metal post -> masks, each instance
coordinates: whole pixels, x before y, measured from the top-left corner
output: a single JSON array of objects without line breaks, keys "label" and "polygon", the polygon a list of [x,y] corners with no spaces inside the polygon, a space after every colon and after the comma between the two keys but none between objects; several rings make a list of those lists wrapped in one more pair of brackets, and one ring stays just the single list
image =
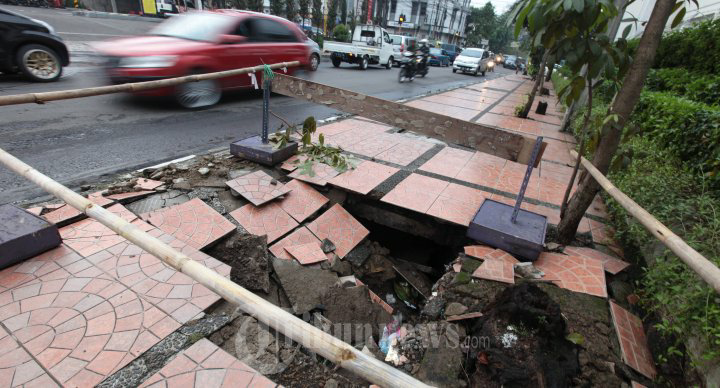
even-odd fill
[{"label": "metal post", "polygon": [[531,175],[533,169],[541,147],[543,138],[542,136],[537,138],[531,155],[521,187],[520,191],[517,198],[512,215],[511,219],[512,223],[515,223],[525,194],[526,189],[530,179]]},{"label": "metal post", "polygon": [[263,144],[268,144],[269,140],[268,139],[269,115],[269,99],[271,87],[271,80],[267,79],[263,79],[263,113],[262,130],[261,139]]}]

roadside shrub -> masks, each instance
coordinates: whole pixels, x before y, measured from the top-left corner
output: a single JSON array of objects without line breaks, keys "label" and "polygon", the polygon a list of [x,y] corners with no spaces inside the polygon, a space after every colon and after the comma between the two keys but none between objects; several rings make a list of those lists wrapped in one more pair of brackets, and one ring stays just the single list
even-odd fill
[{"label": "roadside shrub", "polygon": [[707,75],[699,73],[694,73],[683,68],[664,68],[662,69],[651,69],[645,83],[647,89],[653,91],[667,91],[692,100],[710,105],[720,106],[720,76],[716,75]]},{"label": "roadside shrub", "polygon": [[720,186],[720,109],[703,104],[660,92],[643,92],[631,118],[633,127],[643,136],[656,140],[658,144],[666,148],[679,158],[689,167],[701,173],[712,182],[712,186],[716,188]]},{"label": "roadside shrub", "polygon": [[[620,154],[626,156],[630,162],[626,167],[611,174],[610,178],[617,187],[676,233],[691,246],[717,265],[720,265],[720,205],[699,174],[683,166],[683,162],[663,146],[647,138],[636,137],[623,145]],[[640,282],[643,303],[648,309],[659,313],[661,320],[656,326],[661,334],[676,338],[678,343],[665,350],[669,354],[677,354],[680,342],[687,344],[690,337],[698,337],[705,342],[701,359],[692,359],[696,365],[704,361],[720,359],[720,297],[685,264],[666,248],[616,202],[609,199],[608,205],[616,231],[616,235],[630,251],[641,252],[648,261],[648,266]]]},{"label": "roadside shrub", "polygon": [[671,32],[664,35],[660,43],[656,54],[654,68],[683,67],[695,72],[714,74],[720,74],[720,19],[696,23],[692,28],[687,28]]},{"label": "roadside shrub", "polygon": [[318,44],[320,49],[323,49],[324,39],[322,35],[319,34],[315,36],[314,39]]},{"label": "roadside shrub", "polygon": [[[561,67],[553,72],[551,76],[551,80],[553,87],[555,91],[559,91],[563,89],[563,88],[570,83],[570,80],[566,78],[565,67]],[[564,99],[560,99],[559,102],[560,104],[565,105]]]},{"label": "roadside shrub", "polygon": [[342,24],[341,24],[334,27],[333,32],[333,38],[338,41],[345,42],[349,41],[350,33],[346,25]]}]

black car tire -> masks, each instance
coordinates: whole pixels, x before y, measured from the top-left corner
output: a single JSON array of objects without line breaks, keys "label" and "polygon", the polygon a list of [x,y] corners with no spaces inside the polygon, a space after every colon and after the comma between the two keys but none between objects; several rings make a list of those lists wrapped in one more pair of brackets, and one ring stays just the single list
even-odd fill
[{"label": "black car tire", "polygon": [[341,60],[337,58],[332,58],[332,62],[333,66],[337,68],[340,67],[341,63]]},{"label": "black car tire", "polygon": [[[215,79],[210,79],[196,82],[192,82],[181,84],[175,87],[175,99],[184,109],[197,109],[209,107],[218,103],[222,96],[222,90],[219,81]],[[200,69],[192,70],[188,75],[192,75],[206,73]]]},{"label": "black car tire", "polygon": [[454,73],[458,72],[457,71],[457,69],[453,68],[452,71]]},{"label": "black car tire", "polygon": [[310,70],[313,71],[317,71],[318,68],[320,63],[320,58],[318,54],[312,53],[310,59]]},{"label": "black car tire", "polygon": [[394,57],[392,56],[390,56],[386,65],[385,64],[386,69],[390,70],[394,62]]},{"label": "black car tire", "polygon": [[484,77],[486,73],[486,71],[484,71],[480,74]]},{"label": "black car tire", "polygon": [[368,66],[369,61],[367,56],[363,56],[360,61],[359,64],[360,71],[361,70],[366,70]]},{"label": "black car tire", "polygon": [[63,70],[62,63],[57,53],[52,49],[46,46],[38,44],[28,44],[20,48],[16,55],[16,65],[24,75],[36,82],[52,82],[57,80],[61,77]]}]

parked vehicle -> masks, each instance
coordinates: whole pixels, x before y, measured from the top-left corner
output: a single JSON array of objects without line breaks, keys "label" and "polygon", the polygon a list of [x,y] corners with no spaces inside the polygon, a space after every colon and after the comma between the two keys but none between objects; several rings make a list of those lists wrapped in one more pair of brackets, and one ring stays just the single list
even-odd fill
[{"label": "parked vehicle", "polygon": [[517,56],[513,55],[508,55],[503,63],[503,67],[505,68],[516,69],[516,64]]},{"label": "parked vehicle", "polygon": [[354,28],[352,43],[328,42],[324,42],[324,52],[330,54],[332,63],[335,67],[339,67],[342,62],[357,64],[361,70],[366,70],[369,64],[380,64],[390,69],[394,60],[394,50],[391,39],[385,29],[378,26],[370,25],[359,25]]},{"label": "parked vehicle", "polygon": [[[283,62],[298,61],[306,68],[310,66],[311,51],[304,33],[294,24],[283,18],[254,12],[234,10],[221,10],[210,12],[201,12],[177,16],[165,21],[147,35],[116,40],[95,45],[98,51],[106,57],[106,71],[113,84],[168,78],[186,75],[220,71]],[[173,88],[152,89],[139,94],[159,96],[174,95],[179,103],[186,108],[195,108],[213,105],[219,101],[223,90],[252,87],[251,78],[244,74],[236,76],[183,84]],[[288,72],[293,73],[297,68],[289,68]]]},{"label": "parked vehicle", "polygon": [[428,63],[430,65],[436,66],[445,67],[450,65],[450,59],[446,51],[439,48],[430,48]]},{"label": "parked vehicle", "polygon": [[449,57],[451,65],[455,60],[458,55],[462,52],[462,49],[458,46],[454,44],[450,44],[444,43],[439,46],[448,53],[447,54]]},{"label": "parked vehicle", "polygon": [[311,39],[306,39],[306,43],[310,48],[309,70],[314,71],[318,69],[320,63],[321,57],[321,50],[317,42]]},{"label": "parked vehicle", "polygon": [[424,55],[419,51],[414,51],[406,50],[403,54],[403,58],[401,62],[400,69],[398,76],[398,80],[401,84],[406,81],[412,82],[416,76],[424,77],[428,74],[429,68],[428,70],[429,65],[424,60]]},{"label": "parked vehicle", "polygon": [[156,9],[159,16],[168,17],[168,15],[174,15],[179,14],[178,8],[174,2],[174,0],[156,0]]},{"label": "parked vehicle", "polygon": [[66,46],[61,38],[55,34],[54,28],[45,22],[27,17],[10,11],[0,9],[0,72],[7,73],[21,73],[30,79],[37,82],[49,82],[58,80],[62,74],[64,66],[68,66],[70,62],[69,54]]},{"label": "parked vehicle", "polygon": [[412,49],[416,46],[417,42],[416,38],[408,36],[400,35],[390,35],[390,39],[392,40],[394,64],[392,65],[399,66],[401,61],[402,56],[405,50]]},{"label": "parked vehicle", "polygon": [[453,65],[453,73],[460,71],[464,73],[471,73],[476,76],[479,72],[484,76],[488,68],[488,63],[491,61],[489,51],[481,48],[466,48],[456,59]]}]

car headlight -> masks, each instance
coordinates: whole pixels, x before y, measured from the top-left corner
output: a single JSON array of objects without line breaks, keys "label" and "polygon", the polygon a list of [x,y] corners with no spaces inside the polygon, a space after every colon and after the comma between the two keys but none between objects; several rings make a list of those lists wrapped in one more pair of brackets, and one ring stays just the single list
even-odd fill
[{"label": "car headlight", "polygon": [[495,63],[491,61],[489,62],[488,63],[488,67],[492,67],[496,64]]},{"label": "car headlight", "polygon": [[169,55],[163,55],[159,56],[153,56],[131,57],[125,57],[120,60],[118,67],[127,68],[165,68],[173,66],[177,61],[177,56]]}]

